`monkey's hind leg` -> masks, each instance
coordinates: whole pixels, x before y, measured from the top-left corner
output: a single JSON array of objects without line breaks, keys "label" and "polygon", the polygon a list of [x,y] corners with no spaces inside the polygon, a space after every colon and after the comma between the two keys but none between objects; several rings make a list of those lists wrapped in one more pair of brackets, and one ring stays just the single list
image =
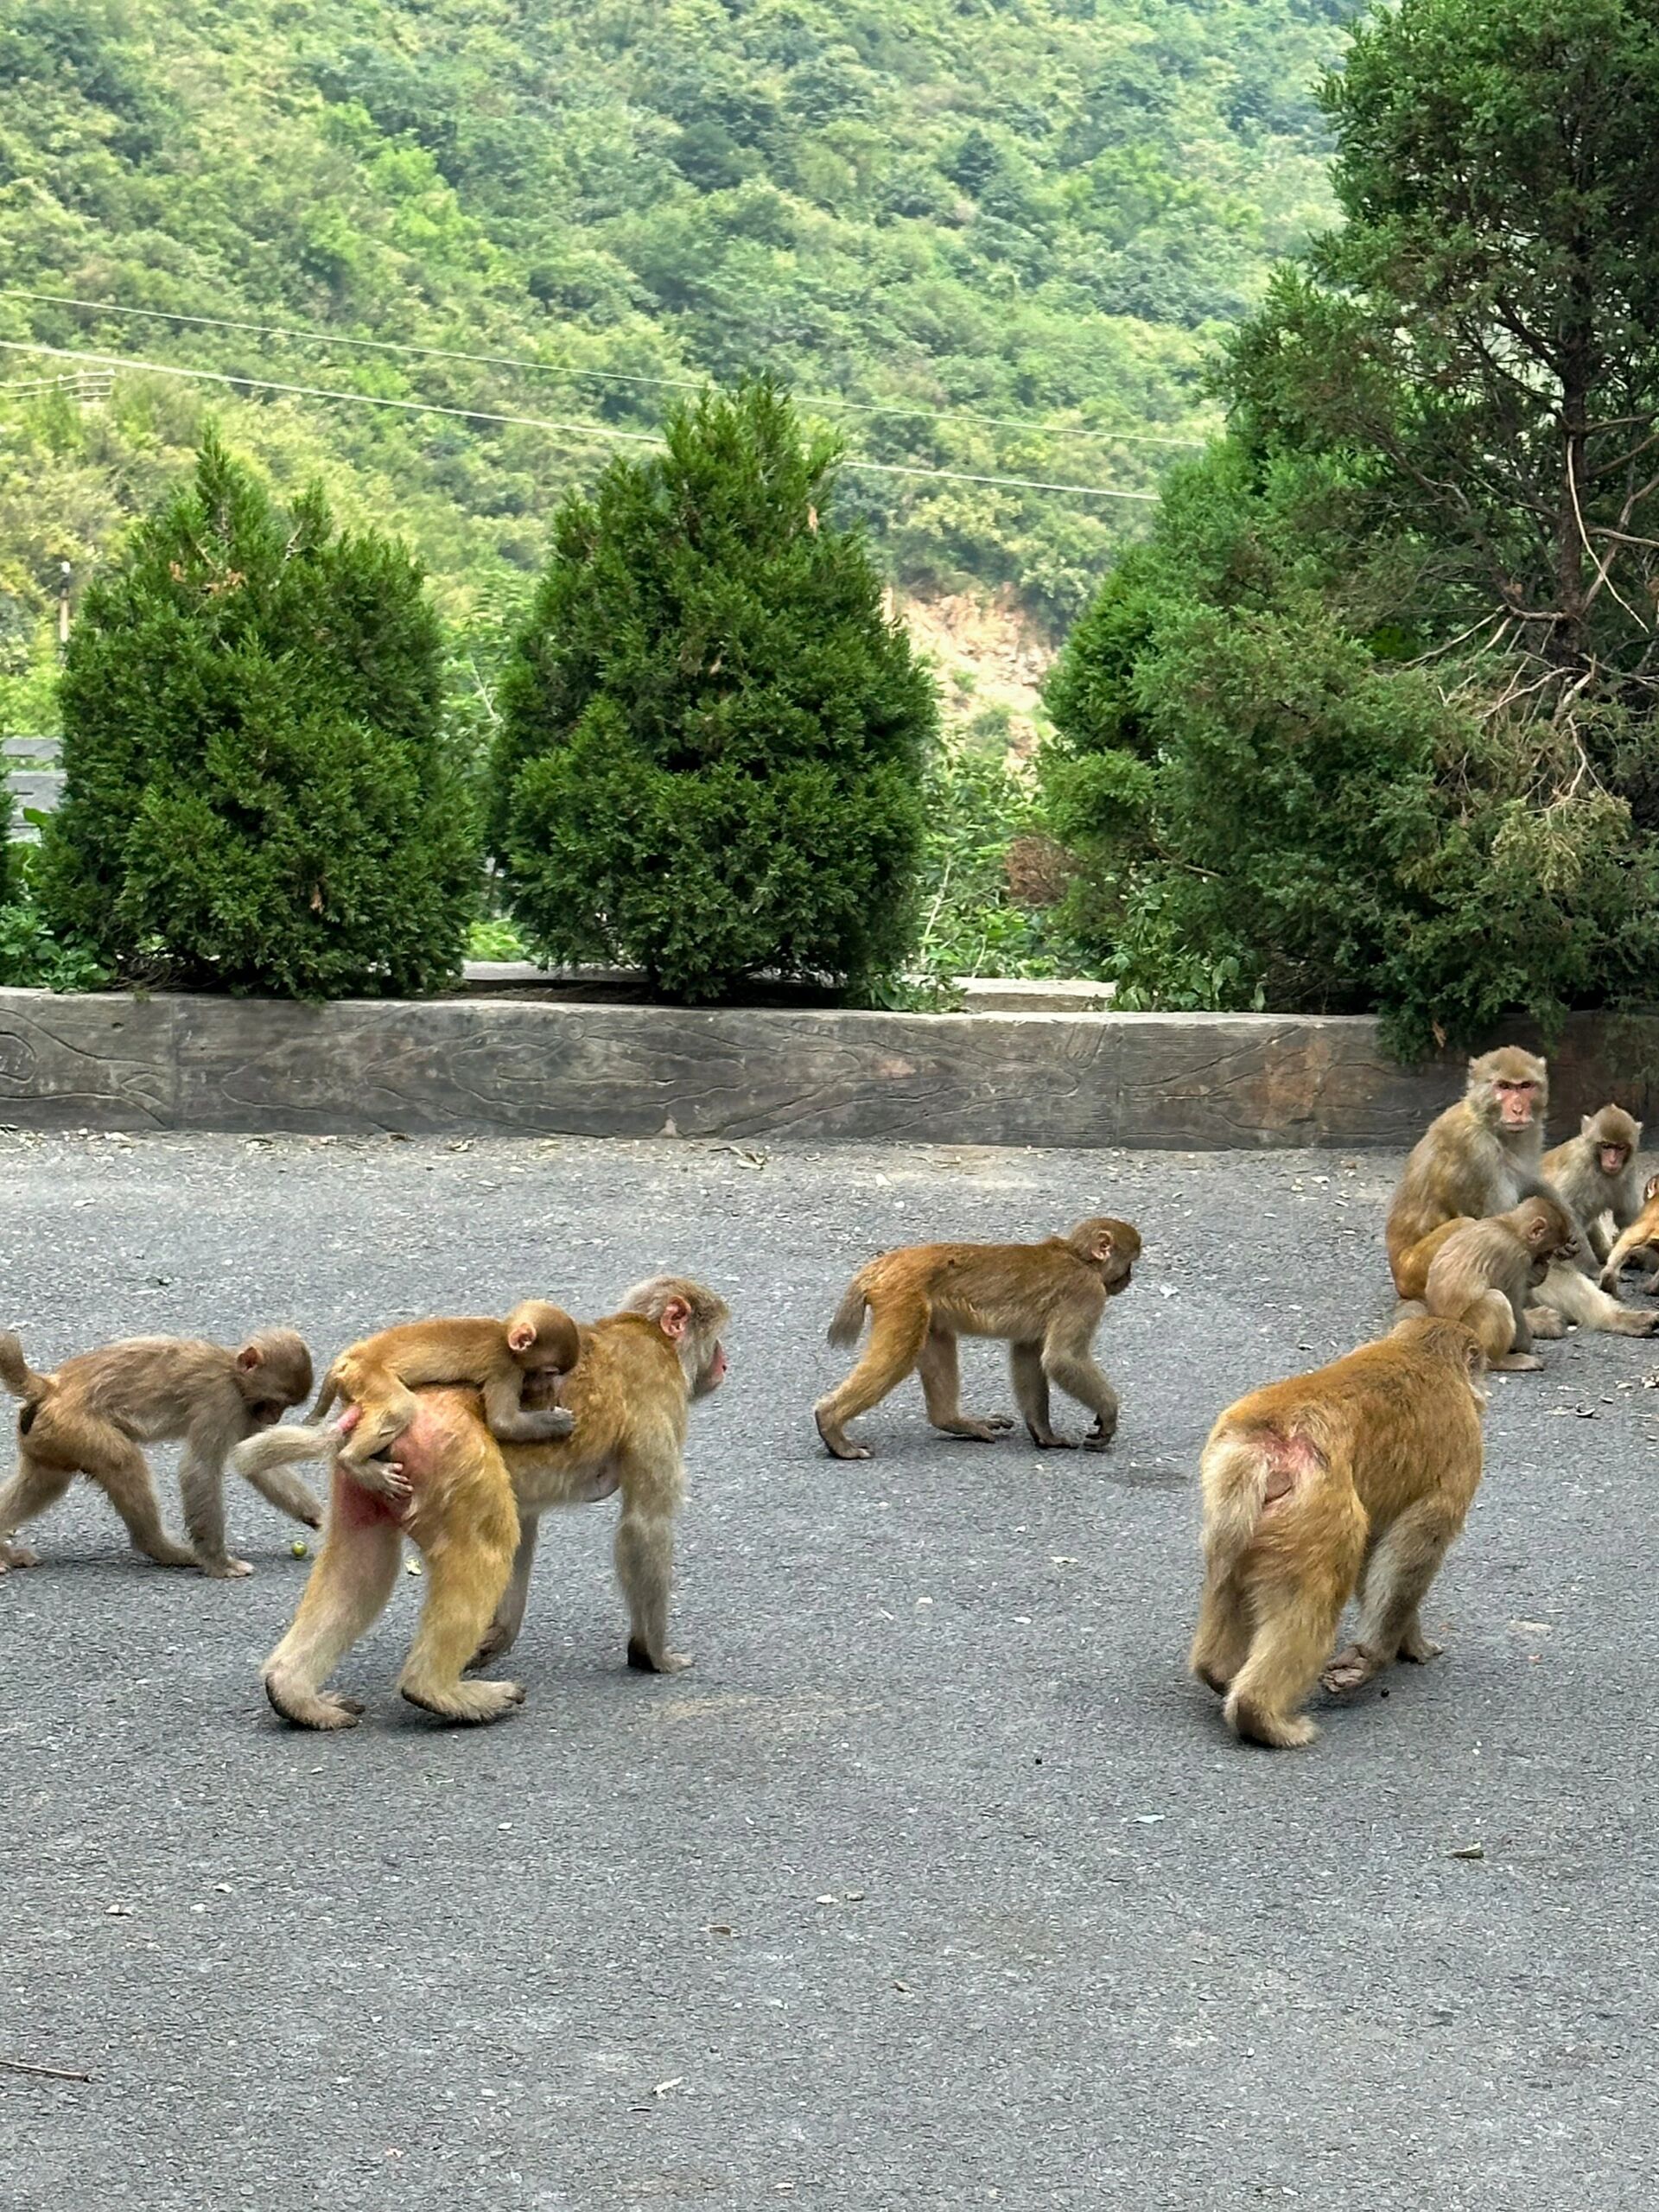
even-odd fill
[{"label": "monkey's hind leg", "polygon": [[1199,1616],[1189,1659],[1190,1672],[1223,1697],[1244,1664],[1249,1650],[1252,1630],[1245,1593],[1234,1573],[1207,1572],[1200,1602]]},{"label": "monkey's hind leg", "polygon": [[919,1299],[878,1308],[874,1313],[870,1339],[862,1357],[840,1386],[818,1402],[814,1410],[819,1433],[830,1454],[842,1459],[868,1459],[869,1448],[852,1443],[844,1432],[847,1422],[870,1409],[891,1391],[916,1365],[929,1334],[930,1317],[925,1300]]},{"label": "monkey's hind leg", "polygon": [[1261,1618],[1246,1661],[1230,1684],[1224,1710],[1227,1723],[1239,1738],[1274,1748],[1303,1747],[1314,1740],[1319,1732],[1299,1710],[1319,1681],[1321,1670],[1330,1655],[1341,1609],[1340,1597],[1332,1603],[1323,1592],[1309,1592],[1294,1586],[1257,1592]]},{"label": "monkey's hind leg", "polygon": [[965,1415],[960,1408],[960,1382],[957,1340],[951,1332],[934,1327],[930,1331],[918,1356],[918,1365],[929,1422],[945,1433],[973,1440],[993,1441],[1013,1429],[1014,1423],[1010,1416],[997,1414],[980,1418]]},{"label": "monkey's hind leg", "polygon": [[1659,1334],[1659,1313],[1627,1307],[1574,1268],[1558,1261],[1551,1263],[1543,1283],[1534,1294],[1540,1302],[1554,1309],[1560,1314],[1589,1331],[1645,1337]]},{"label": "monkey's hind leg", "polygon": [[346,1652],[359,1639],[385,1606],[395,1584],[402,1554],[402,1537],[397,1524],[365,1500],[347,1501],[348,1478],[337,1477],[328,1532],[289,1630],[265,1662],[262,1675],[269,1700],[276,1713],[297,1726],[323,1731],[356,1726],[362,1703],[321,1688]]},{"label": "monkey's hind leg", "polygon": [[17,1471],[0,1492],[0,1573],[38,1566],[39,1555],[29,1547],[15,1544],[8,1541],[25,1522],[39,1515],[64,1495],[74,1478],[69,1473],[48,1467],[21,1452]]},{"label": "monkey's hind leg", "polygon": [[522,1686],[511,1681],[462,1681],[462,1673],[480,1645],[510,1577],[517,1531],[515,1527],[501,1537],[473,1530],[442,1540],[427,1555],[427,1595],[418,1629],[397,1687],[404,1700],[444,1719],[467,1725],[488,1724],[524,1701]]}]

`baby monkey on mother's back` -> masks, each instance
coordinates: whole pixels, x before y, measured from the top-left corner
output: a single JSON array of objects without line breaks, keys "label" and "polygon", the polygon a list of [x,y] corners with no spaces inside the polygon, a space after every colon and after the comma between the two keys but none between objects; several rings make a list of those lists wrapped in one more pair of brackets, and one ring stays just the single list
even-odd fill
[{"label": "baby monkey on mother's back", "polygon": [[949,1435],[991,1441],[1016,1426],[1008,1415],[969,1416],[961,1410],[957,1339],[963,1334],[1007,1341],[1014,1391],[1032,1440],[1041,1448],[1069,1445],[1051,1423],[1049,1387],[1052,1382],[1096,1414],[1084,1448],[1103,1449],[1110,1442],[1117,1424],[1118,1396],[1091,1357],[1092,1340],[1108,1300],[1128,1287],[1142,1244],[1137,1230],[1123,1221],[1097,1216],[1039,1244],[939,1243],[901,1248],[874,1259],[856,1274],[830,1325],[831,1344],[855,1344],[868,1308],[873,1319],[869,1346],[849,1376],[814,1408],[817,1427],[829,1452],[840,1459],[867,1459],[869,1451],[848,1439],[845,1423],[872,1408],[914,1369],[919,1372],[929,1421]]}]

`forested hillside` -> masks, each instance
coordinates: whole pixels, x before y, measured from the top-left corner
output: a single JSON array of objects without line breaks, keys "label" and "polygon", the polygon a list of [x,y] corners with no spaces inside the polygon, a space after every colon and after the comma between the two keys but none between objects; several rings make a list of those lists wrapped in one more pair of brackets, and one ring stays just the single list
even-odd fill
[{"label": "forested hillside", "polygon": [[[614,432],[650,433],[677,383],[772,371],[843,431],[849,457],[893,467],[1145,493],[1211,416],[1201,376],[1214,337],[1259,295],[1268,264],[1328,213],[1313,79],[1340,51],[1348,0],[3,0],[0,22],[0,337],[372,397],[540,418],[538,428],[272,393],[242,395],[122,368],[108,398],[9,391],[0,403],[0,619],[15,678],[66,556],[86,573],[132,512],[183,471],[206,412],[283,488],[320,474],[342,518],[371,518],[408,531],[437,577],[443,606],[487,639],[542,561],[554,501],[614,449]],[[887,569],[911,591],[1005,587],[1057,631],[1071,620],[1147,507],[1106,497],[849,468],[841,510],[867,516]],[[286,331],[107,314],[19,296],[19,289]],[[0,378],[29,384],[74,365],[8,352]]]}]

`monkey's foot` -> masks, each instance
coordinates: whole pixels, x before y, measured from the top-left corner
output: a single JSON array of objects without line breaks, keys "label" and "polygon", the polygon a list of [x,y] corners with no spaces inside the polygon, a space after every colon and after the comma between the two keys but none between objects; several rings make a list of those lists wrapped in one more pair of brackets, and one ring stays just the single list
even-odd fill
[{"label": "monkey's foot", "polygon": [[525,1701],[525,1691],[518,1682],[505,1681],[460,1682],[442,1691],[418,1689],[408,1684],[400,1684],[400,1693],[406,1700],[444,1720],[467,1726],[480,1726],[494,1721]]},{"label": "monkey's foot", "polygon": [[7,1543],[0,1540],[0,1574],[12,1568],[24,1569],[38,1566],[40,1561],[39,1554],[29,1547]]},{"label": "monkey's foot", "polygon": [[1033,1444],[1039,1449],[1077,1449],[1077,1441],[1052,1430],[1041,1431],[1027,1422],[1027,1432]]},{"label": "monkey's foot", "polygon": [[1337,1655],[1322,1673],[1321,1683],[1327,1691],[1340,1692],[1358,1688],[1382,1671],[1382,1662],[1356,1643]]},{"label": "monkey's foot", "polygon": [[254,1570],[250,1561],[233,1556],[228,1555],[219,1559],[202,1559],[199,1562],[202,1573],[209,1579],[224,1580],[237,1580],[252,1577]]},{"label": "monkey's foot", "polygon": [[1218,1695],[1225,1696],[1230,1688],[1230,1678],[1207,1662],[1194,1663],[1192,1670],[1197,1679]]},{"label": "monkey's foot", "polygon": [[1097,1421],[1084,1439],[1083,1448],[1087,1451],[1100,1452],[1108,1449],[1113,1442],[1116,1433],[1116,1424],[1109,1429],[1104,1427]]},{"label": "monkey's foot", "polygon": [[993,1442],[1010,1432],[1016,1426],[1011,1417],[994,1415],[982,1418],[964,1416],[952,1421],[934,1423],[944,1433],[964,1440]]},{"label": "monkey's foot", "polygon": [[1534,1354],[1511,1351],[1491,1362],[1491,1370],[1497,1372],[1537,1372],[1544,1370],[1545,1363]]},{"label": "monkey's foot", "polygon": [[690,1668],[693,1662],[692,1655],[664,1650],[654,1656],[642,1639],[631,1637],[627,1649],[627,1664],[633,1670],[662,1675],[674,1674]]},{"label": "monkey's foot", "polygon": [[1562,1316],[1551,1308],[1539,1306],[1526,1309],[1526,1319],[1530,1332],[1535,1337],[1549,1340],[1558,1340],[1565,1338],[1567,1332],[1567,1325]]},{"label": "monkey's foot", "polygon": [[815,1421],[822,1440],[831,1455],[843,1460],[868,1459],[872,1455],[869,1448],[851,1443],[841,1431],[828,1428],[822,1415],[815,1408]]},{"label": "monkey's foot", "polygon": [[193,1548],[163,1536],[155,1543],[139,1546],[142,1554],[156,1565],[166,1567],[205,1568],[205,1563]]},{"label": "monkey's foot", "polygon": [[1240,1699],[1236,1690],[1229,1695],[1224,1716],[1239,1738],[1272,1748],[1302,1748],[1314,1741],[1319,1732],[1315,1724],[1304,1717],[1272,1712],[1248,1699]]},{"label": "monkey's foot", "polygon": [[1428,1638],[1419,1630],[1412,1630],[1402,1637],[1397,1655],[1399,1658],[1417,1664],[1427,1664],[1442,1653],[1443,1645]]},{"label": "monkey's foot", "polygon": [[334,1692],[297,1691],[269,1675],[264,1679],[267,1697],[275,1713],[294,1726],[318,1731],[337,1731],[356,1726],[365,1707],[362,1702]]}]

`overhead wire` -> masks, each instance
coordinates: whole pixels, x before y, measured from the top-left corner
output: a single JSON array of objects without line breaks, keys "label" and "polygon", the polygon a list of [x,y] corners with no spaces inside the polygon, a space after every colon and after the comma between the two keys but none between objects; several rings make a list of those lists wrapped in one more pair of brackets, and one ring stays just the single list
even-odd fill
[{"label": "overhead wire", "polygon": [[[0,351],[51,358],[249,390],[502,425],[523,426],[560,435],[567,441],[609,440],[655,446],[663,443],[659,434],[630,431],[609,425],[592,424],[351,391],[188,365],[49,346],[40,342],[0,339]],[[837,466],[849,471],[957,481],[1155,504],[1159,496],[1153,493],[872,461],[846,457]]]},{"label": "overhead wire", "polygon": [[[566,378],[694,391],[702,390],[707,380],[584,368],[537,359],[360,337],[307,327],[276,326],[247,319],[207,315],[104,301],[15,286],[0,286],[0,296],[60,305],[101,314],[236,331],[331,346],[344,346],[410,357],[428,358],[513,369]],[[853,412],[980,423],[1080,441],[1203,448],[1205,439],[1153,432],[1102,429],[995,416],[963,409],[938,409],[923,404],[861,402],[836,394],[804,392],[794,395],[803,405],[829,406]]]}]

